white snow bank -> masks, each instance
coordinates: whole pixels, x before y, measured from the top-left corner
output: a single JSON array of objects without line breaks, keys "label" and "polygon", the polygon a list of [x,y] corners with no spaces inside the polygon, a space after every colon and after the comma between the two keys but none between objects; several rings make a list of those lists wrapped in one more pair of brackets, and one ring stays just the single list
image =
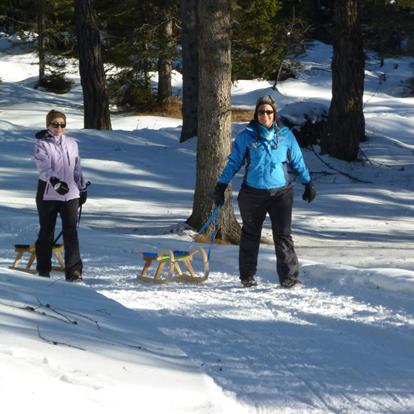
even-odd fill
[{"label": "white snow bank", "polygon": [[2,406],[12,408],[14,412],[45,413],[55,409],[62,413],[84,412],[112,413],[116,412],[187,413],[191,412],[204,413],[245,412],[241,405],[228,396],[158,329],[142,321],[138,312],[134,312],[82,285],[72,285],[60,280],[40,279],[0,267],[0,366],[0,394],[2,398]]},{"label": "white snow bank", "polygon": [[347,283],[348,284],[353,283],[382,289],[396,292],[407,293],[414,293],[414,271],[406,269],[394,268],[359,268],[350,266],[338,265],[333,266],[325,264],[310,264],[306,261],[303,265],[303,273],[312,278],[318,278],[328,280],[335,281],[341,284]]}]

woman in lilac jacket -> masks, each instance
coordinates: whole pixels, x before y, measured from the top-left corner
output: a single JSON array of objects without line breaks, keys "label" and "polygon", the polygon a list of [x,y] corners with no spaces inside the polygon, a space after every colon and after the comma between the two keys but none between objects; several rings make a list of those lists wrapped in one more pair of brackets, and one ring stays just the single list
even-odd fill
[{"label": "woman in lilac jacket", "polygon": [[38,238],[36,242],[37,272],[41,276],[50,278],[52,249],[56,221],[58,213],[61,216],[65,257],[65,276],[68,281],[82,280],[82,263],[80,255],[77,231],[78,210],[79,206],[86,202],[87,196],[86,186],[81,169],[79,152],[77,142],[65,135],[64,130],[66,126],[66,117],[64,113],[52,109],[46,116],[46,123],[47,129],[40,131],[36,134],[35,157],[39,178],[36,199],[40,228]]}]

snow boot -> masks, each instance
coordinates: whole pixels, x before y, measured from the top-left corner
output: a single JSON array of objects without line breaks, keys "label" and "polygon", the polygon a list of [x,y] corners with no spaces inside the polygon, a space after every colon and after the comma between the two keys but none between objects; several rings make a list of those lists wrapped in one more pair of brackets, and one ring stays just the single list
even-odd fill
[{"label": "snow boot", "polygon": [[257,286],[257,282],[253,276],[246,278],[241,278],[241,280],[242,286],[248,288],[252,287]]},{"label": "snow boot", "polygon": [[293,287],[298,284],[302,284],[301,283],[298,279],[293,277],[289,277],[281,282],[281,287],[287,288],[288,289]]},{"label": "snow boot", "polygon": [[72,275],[68,278],[66,278],[66,281],[71,282],[78,282],[82,281],[82,277],[80,272],[77,270],[75,270]]}]

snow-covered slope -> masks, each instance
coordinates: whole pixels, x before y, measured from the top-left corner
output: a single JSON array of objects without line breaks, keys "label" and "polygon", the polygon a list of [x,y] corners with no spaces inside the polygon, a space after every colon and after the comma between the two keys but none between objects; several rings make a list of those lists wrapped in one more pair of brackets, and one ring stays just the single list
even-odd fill
[{"label": "snow-covered slope", "polygon": [[[413,98],[391,97],[401,84],[401,73],[412,73],[412,61],[387,62],[385,79],[372,57],[367,66],[365,105],[368,139],[362,146],[366,162],[347,164],[305,149],[304,153],[319,192],[315,201],[308,205],[301,200],[302,185],[295,184],[294,237],[301,264],[302,287],[287,291],[278,287],[273,248],[263,243],[259,259],[258,288],[250,290],[242,289],[237,278],[238,247],[218,245],[211,247],[210,276],[205,284],[195,286],[175,283],[155,287],[135,280],[142,266],[141,252],[168,248],[187,249],[195,246],[184,222],[191,212],[195,175],[195,141],[179,144],[180,119],[137,116],[113,116],[113,132],[83,130],[80,84],[69,95],[58,96],[31,89],[33,66],[26,64],[32,55],[1,55],[0,66],[0,240],[0,392],[3,404],[11,412],[27,409],[32,413],[71,412],[79,408],[102,412],[193,413],[391,413],[414,413],[414,184]],[[60,108],[68,114],[68,133],[79,141],[85,177],[92,182],[79,229],[85,272],[85,286],[67,284],[57,272],[47,281],[8,269],[14,257],[13,244],[34,242],[38,228],[34,197],[37,179],[33,157],[34,132],[44,126],[45,113],[52,108]],[[267,82],[240,81],[233,88],[233,103],[250,108],[262,93],[274,93],[281,108],[290,103],[298,105],[329,104],[330,94],[329,64],[331,49],[317,43],[302,60],[305,68],[299,79],[281,83],[277,95]],[[268,222],[263,236],[271,238]],[[237,191],[241,176],[233,183]]]}]

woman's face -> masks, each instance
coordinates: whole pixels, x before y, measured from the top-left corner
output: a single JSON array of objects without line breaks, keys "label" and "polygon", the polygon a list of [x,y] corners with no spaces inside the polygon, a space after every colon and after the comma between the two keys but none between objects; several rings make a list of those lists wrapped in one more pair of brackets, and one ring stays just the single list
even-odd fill
[{"label": "woman's face", "polygon": [[59,135],[59,136],[64,134],[64,128],[66,127],[66,123],[64,119],[60,117],[53,119],[53,121],[49,124],[48,129],[55,135]]},{"label": "woman's face", "polygon": [[258,107],[257,111],[257,115],[259,123],[267,127],[268,128],[270,128],[274,122],[274,117],[275,115],[272,106],[268,104],[263,104]]}]

